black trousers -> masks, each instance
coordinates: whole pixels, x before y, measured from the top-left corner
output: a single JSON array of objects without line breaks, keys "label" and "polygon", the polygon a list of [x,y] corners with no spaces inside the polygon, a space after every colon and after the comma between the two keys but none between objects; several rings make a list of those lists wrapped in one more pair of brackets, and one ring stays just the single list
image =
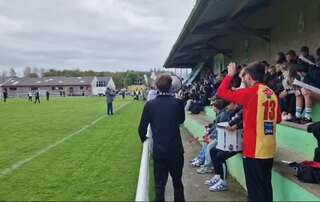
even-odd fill
[{"label": "black trousers", "polygon": [[280,106],[282,111],[288,113],[292,113],[290,114],[295,115],[296,107],[296,98],[294,94],[290,94],[285,97],[286,98],[281,98],[280,101]]},{"label": "black trousers", "polygon": [[273,159],[260,159],[244,158],[243,161],[245,176],[246,180],[246,184],[248,192],[248,201],[266,201],[268,202],[273,201],[273,193],[271,181],[271,176],[273,164]]},{"label": "black trousers", "polygon": [[174,201],[185,201],[184,194],[184,188],[182,183],[182,179],[184,160],[183,154],[180,155],[174,155],[166,158],[158,157],[154,156],[154,170],[155,184],[156,196],[155,201],[160,202],[166,201],[165,200],[165,189],[169,173],[172,179],[174,191]]},{"label": "black trousers", "polygon": [[34,103],[38,103],[36,102],[40,103],[40,99],[41,98],[37,97],[36,96],[35,101]]},{"label": "black trousers", "polygon": [[109,115],[113,115],[113,103],[111,102],[112,103],[107,103],[107,114]]},{"label": "black trousers", "polygon": [[210,157],[211,157],[215,172],[218,175],[220,175],[221,179],[225,180],[227,175],[227,169],[225,161],[231,157],[237,154],[239,152],[232,152],[224,151],[214,148],[213,147],[210,151]]}]

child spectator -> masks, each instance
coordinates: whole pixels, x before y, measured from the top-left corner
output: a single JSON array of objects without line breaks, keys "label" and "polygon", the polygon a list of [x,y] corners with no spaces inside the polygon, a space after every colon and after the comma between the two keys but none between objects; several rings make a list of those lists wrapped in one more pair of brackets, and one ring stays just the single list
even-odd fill
[{"label": "child spectator", "polygon": [[282,80],[282,90],[279,94],[281,110],[282,110],[282,120],[287,121],[292,121],[295,115],[296,101],[295,92],[293,84],[293,79],[289,77],[289,67],[286,65],[278,65],[280,70],[281,70],[283,79]]},{"label": "child spectator", "polygon": [[287,64],[296,64],[298,62],[298,58],[295,51],[293,50],[289,50],[286,55]]},{"label": "child spectator", "polygon": [[[214,111],[217,113],[217,116],[210,128],[208,132],[210,140],[211,139],[212,146],[211,144],[210,147],[215,146],[215,142],[214,141],[216,138],[216,124],[222,122],[224,122],[230,119],[230,113],[226,108],[226,107],[229,103],[225,101],[218,99],[214,101],[213,106]],[[199,167],[204,164],[205,164],[204,168],[200,169],[198,173],[206,173],[210,167],[210,163],[208,159],[205,163],[206,157],[208,158],[209,151],[208,153],[207,148],[208,144],[207,143],[203,143],[203,145],[200,151],[198,156],[193,160],[191,161],[191,165],[195,167]]]},{"label": "child spectator", "polygon": [[221,100],[217,99],[214,104],[214,107],[216,112],[220,111],[220,112],[214,121],[210,128],[208,133],[209,135],[209,141],[207,142],[207,146],[205,152],[205,161],[203,166],[197,170],[197,173],[202,174],[206,173],[210,173],[213,171],[212,168],[212,160],[210,155],[210,151],[211,149],[216,147],[217,143],[216,138],[217,140],[217,123],[225,122],[229,121],[232,114],[232,111],[234,111],[236,106],[232,103],[229,104],[228,102]]},{"label": "child spectator", "polygon": [[276,64],[283,65],[287,63],[286,57],[284,53],[282,52],[278,52],[277,55],[276,60]]},{"label": "child spectator", "polygon": [[[209,190],[215,192],[225,191],[228,190],[228,185],[226,180],[227,176],[227,169],[225,161],[240,152],[234,152],[224,151],[214,148],[210,150],[210,155],[213,161],[213,164],[216,175],[212,178],[211,179],[206,181],[205,184],[209,185]],[[229,125],[228,130],[232,131],[240,129],[244,128],[243,127],[243,121],[242,116],[243,118],[243,112],[241,107],[237,107],[237,113],[234,113],[232,118],[229,121]]]},{"label": "child spectator", "polygon": [[278,95],[282,90],[282,85],[280,79],[279,81],[279,76],[278,76],[276,71],[276,67],[272,65],[273,66],[267,66],[266,69],[267,72],[265,76],[264,83],[270,88]]},{"label": "child spectator", "polygon": [[[292,79],[296,79],[301,81],[307,84],[315,87],[320,89],[320,68],[313,65],[315,61],[314,57],[309,55],[307,47],[303,47],[300,57],[299,64],[293,66],[290,70],[291,71],[290,75]],[[304,88],[296,87],[295,96],[296,94],[296,106],[295,121],[296,123],[305,124],[312,122],[312,118],[311,116],[313,104],[316,99],[319,96]],[[304,110],[304,114],[302,113]]]}]

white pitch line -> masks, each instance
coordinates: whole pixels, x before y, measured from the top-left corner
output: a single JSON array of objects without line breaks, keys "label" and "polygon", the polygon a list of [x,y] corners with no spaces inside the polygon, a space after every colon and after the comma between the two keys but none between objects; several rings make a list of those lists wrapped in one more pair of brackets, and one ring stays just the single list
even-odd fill
[{"label": "white pitch line", "polygon": [[[23,166],[25,164],[29,162],[43,154],[47,152],[51,149],[57,146],[74,136],[79,134],[83,131],[94,125],[102,119],[106,117],[106,115],[103,115],[101,116],[92,122],[88,125],[86,125],[77,131],[69,135],[54,143],[39,151],[33,155],[23,160],[21,160],[7,168],[2,170],[0,173],[0,178],[5,176],[9,174]],[[123,108],[132,102],[127,102],[129,103],[124,104],[115,110],[115,112]]]}]

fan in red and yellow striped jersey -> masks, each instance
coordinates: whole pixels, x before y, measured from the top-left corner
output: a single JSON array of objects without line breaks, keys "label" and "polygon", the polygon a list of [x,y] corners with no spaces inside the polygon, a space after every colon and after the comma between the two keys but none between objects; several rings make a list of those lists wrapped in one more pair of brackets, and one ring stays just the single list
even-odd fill
[{"label": "fan in red and yellow striped jersey", "polygon": [[257,83],[252,87],[235,90],[234,91],[230,89],[232,80],[232,76],[226,76],[218,90],[218,97],[243,106],[244,114],[243,113],[244,126],[243,149],[243,156],[245,157],[259,159],[269,159],[274,158],[276,143],[275,137],[276,133],[276,124],[281,121],[281,112],[276,94],[272,90],[262,83]]}]

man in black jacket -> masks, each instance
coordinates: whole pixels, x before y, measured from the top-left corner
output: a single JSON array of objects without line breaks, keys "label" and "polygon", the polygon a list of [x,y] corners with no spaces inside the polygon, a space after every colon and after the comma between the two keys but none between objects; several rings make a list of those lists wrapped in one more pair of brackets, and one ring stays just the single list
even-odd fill
[{"label": "man in black jacket", "polygon": [[174,192],[174,201],[185,201],[184,194],[184,190],[181,178],[183,172],[184,158],[183,154],[184,152],[179,126],[185,121],[185,115],[183,102],[175,98],[169,94],[172,82],[171,76],[163,75],[156,81],[156,86],[159,91],[159,95],[154,99],[146,103],[143,111],[139,128],[139,134],[142,142],[146,141],[147,128],[150,123],[151,127],[153,140],[153,149],[154,169],[156,196],[155,201],[165,201],[165,187],[167,182],[168,174],[170,173],[173,182]]}]

